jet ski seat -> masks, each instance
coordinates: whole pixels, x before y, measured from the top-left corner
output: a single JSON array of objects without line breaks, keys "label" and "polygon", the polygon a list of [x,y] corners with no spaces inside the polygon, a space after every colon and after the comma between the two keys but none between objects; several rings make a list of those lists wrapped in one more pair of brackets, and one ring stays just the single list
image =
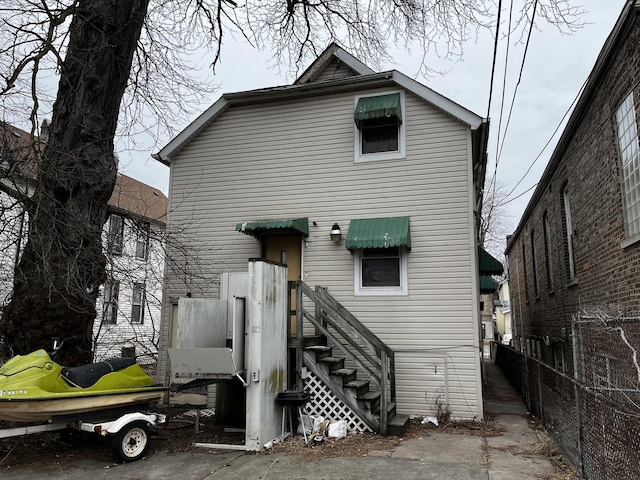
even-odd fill
[{"label": "jet ski seat", "polygon": [[135,358],[114,358],[106,361],[84,365],[76,367],[63,367],[62,372],[63,377],[73,385],[83,388],[88,388],[94,384],[105,375],[112,372],[124,369],[136,363]]}]

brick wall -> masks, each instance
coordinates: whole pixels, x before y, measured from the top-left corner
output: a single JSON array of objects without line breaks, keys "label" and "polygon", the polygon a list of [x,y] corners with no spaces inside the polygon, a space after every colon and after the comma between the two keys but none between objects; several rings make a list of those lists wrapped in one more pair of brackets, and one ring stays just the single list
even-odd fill
[{"label": "brick wall", "polygon": [[[571,316],[581,309],[596,305],[615,304],[633,311],[640,311],[640,241],[622,248],[625,236],[617,131],[615,111],[632,89],[636,103],[636,112],[640,111],[640,22],[635,17],[614,50],[589,103],[555,168],[546,172],[533,197],[535,204],[528,217],[522,219],[519,228],[508,244],[509,274],[515,332],[541,342],[540,357],[545,363],[554,364],[553,344],[563,348],[568,372],[572,371],[571,346]],[[570,211],[574,234],[575,279],[570,279],[567,230],[563,194],[565,188],[570,200]],[[545,252],[545,215],[549,233]],[[539,292],[535,292],[534,271],[538,278]],[[536,269],[532,260],[535,253]]]}]

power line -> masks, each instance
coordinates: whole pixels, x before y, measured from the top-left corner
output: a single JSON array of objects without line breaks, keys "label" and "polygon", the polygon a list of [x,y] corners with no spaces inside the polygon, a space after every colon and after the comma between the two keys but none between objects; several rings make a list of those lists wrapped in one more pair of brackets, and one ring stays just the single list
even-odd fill
[{"label": "power line", "polygon": [[510,122],[513,110],[518,89],[521,82],[523,72],[526,59],[531,36],[533,30],[538,0],[535,0],[528,34],[526,42],[519,74],[518,80],[515,86],[510,108],[509,113],[502,140],[496,160],[495,172],[494,175],[497,174],[497,169],[501,156]]}]

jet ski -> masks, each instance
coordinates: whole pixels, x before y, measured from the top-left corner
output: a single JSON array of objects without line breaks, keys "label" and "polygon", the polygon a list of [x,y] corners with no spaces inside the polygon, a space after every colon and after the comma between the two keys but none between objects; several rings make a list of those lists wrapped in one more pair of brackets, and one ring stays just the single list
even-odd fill
[{"label": "jet ski", "polygon": [[51,421],[57,418],[70,418],[91,412],[101,413],[131,406],[141,408],[141,404],[156,402],[163,398],[167,388],[154,382],[132,358],[115,358],[110,360],[77,367],[64,367],[54,362],[45,350],[38,350],[29,354],[16,356],[7,361],[0,369],[0,420],[29,422],[36,421]]}]

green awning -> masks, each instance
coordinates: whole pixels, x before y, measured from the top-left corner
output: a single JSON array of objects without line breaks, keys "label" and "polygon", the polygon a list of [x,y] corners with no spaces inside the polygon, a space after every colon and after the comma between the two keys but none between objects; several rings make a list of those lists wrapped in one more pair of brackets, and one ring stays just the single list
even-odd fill
[{"label": "green awning", "polygon": [[354,112],[354,119],[357,125],[360,125],[364,120],[368,120],[391,117],[397,118],[398,124],[402,122],[401,102],[399,93],[368,97],[363,97],[359,99]]},{"label": "green awning", "polygon": [[255,236],[259,236],[266,233],[273,233],[274,230],[278,230],[282,233],[293,232],[299,232],[305,236],[309,236],[308,217],[303,218],[270,220],[262,220],[249,222],[239,223],[236,226],[236,231]]},{"label": "green awning", "polygon": [[478,247],[479,275],[502,275],[504,271],[504,268],[501,262],[496,259],[482,248],[483,247]]},{"label": "green awning", "polygon": [[480,293],[494,293],[498,289],[499,285],[498,283],[494,281],[491,277],[487,276],[480,276]]},{"label": "green awning", "polygon": [[351,220],[346,238],[345,247],[350,250],[364,248],[386,248],[404,246],[411,249],[410,230],[410,217],[395,217]]}]

